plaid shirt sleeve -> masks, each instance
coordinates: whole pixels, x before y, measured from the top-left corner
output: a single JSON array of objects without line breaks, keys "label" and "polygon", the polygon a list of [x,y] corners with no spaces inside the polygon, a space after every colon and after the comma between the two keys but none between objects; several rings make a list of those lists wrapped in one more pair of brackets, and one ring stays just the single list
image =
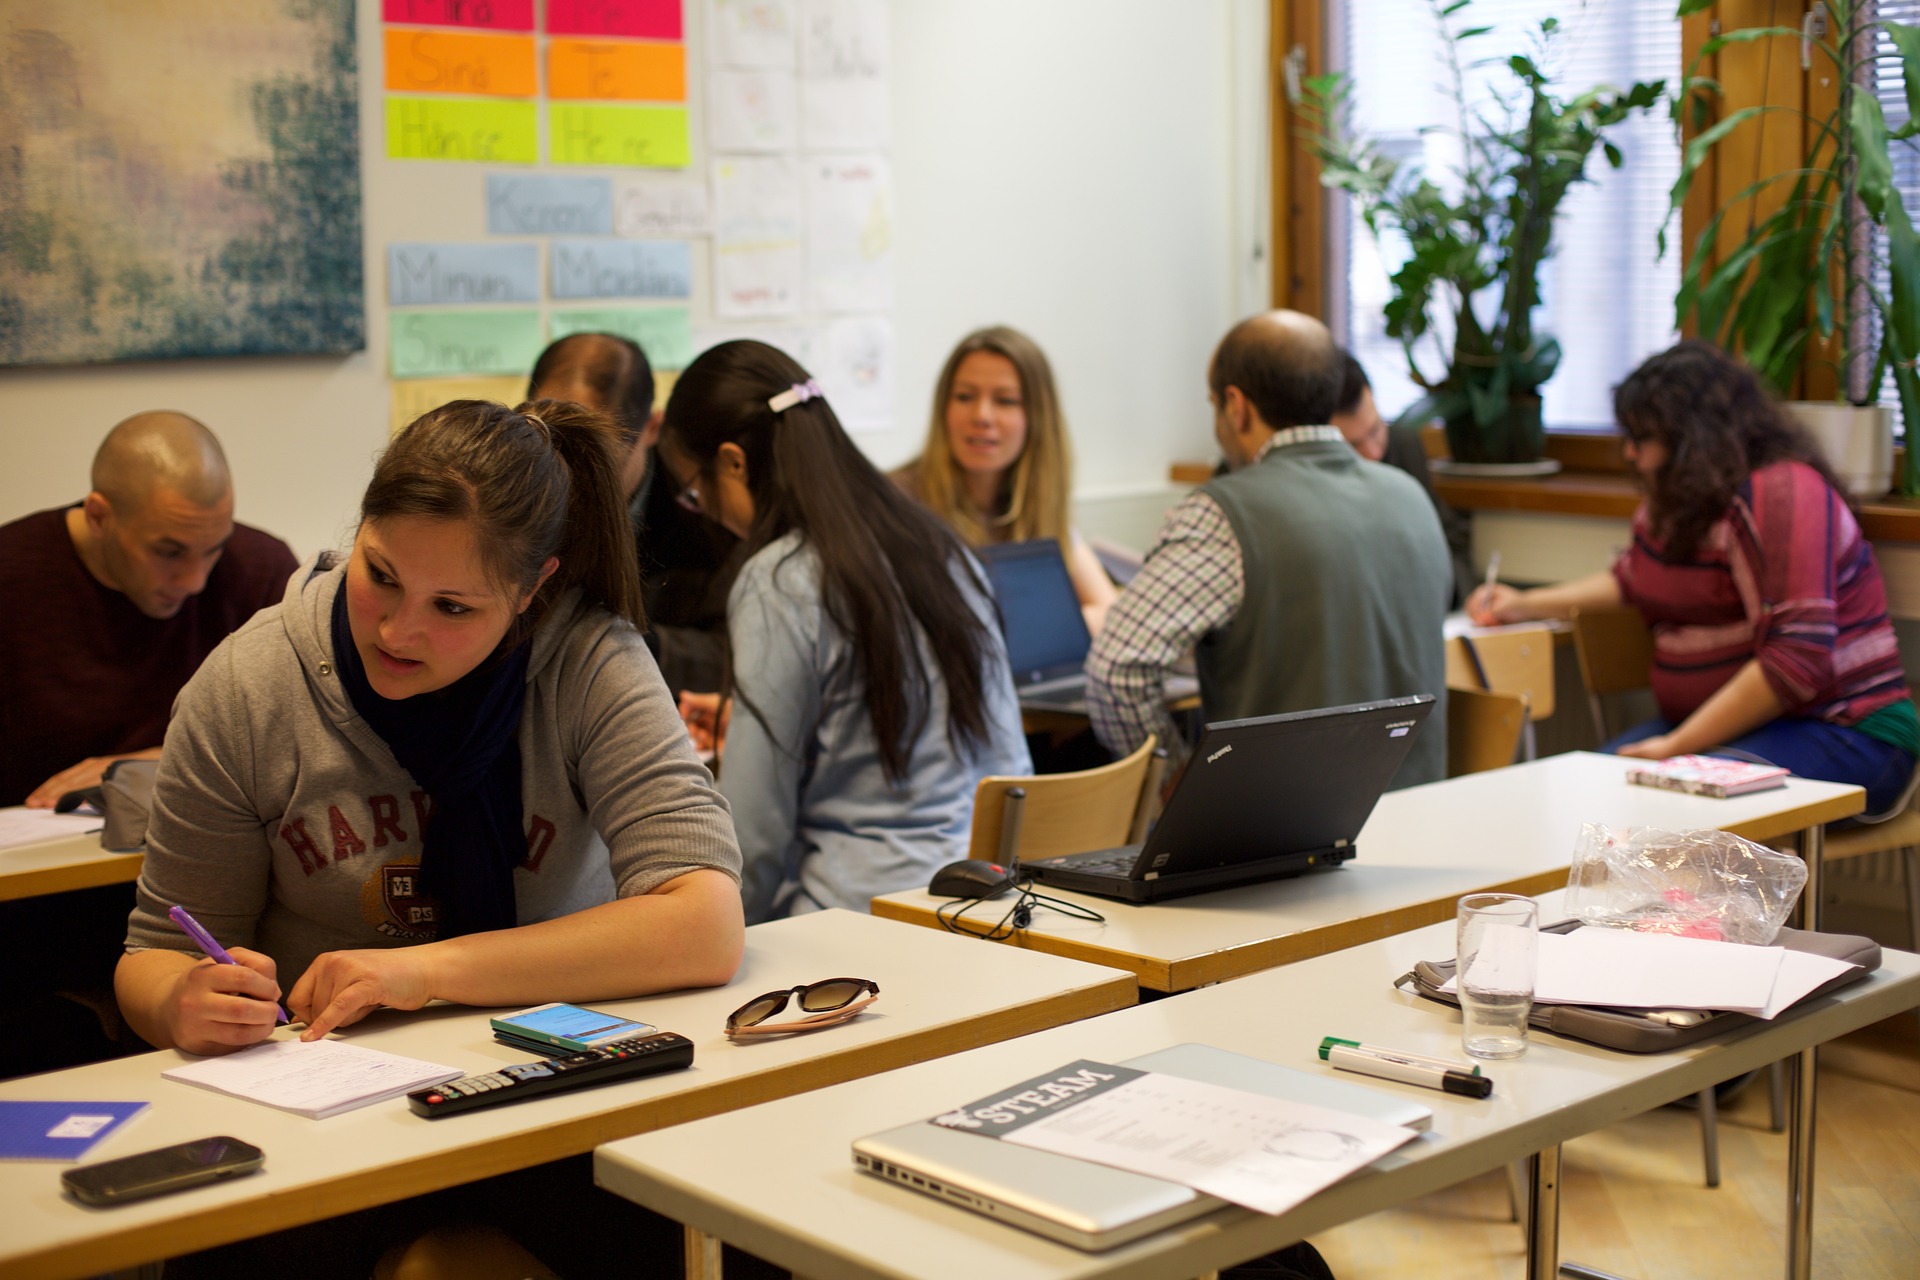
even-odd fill
[{"label": "plaid shirt sleeve", "polygon": [[1175,507],[1141,569],[1110,610],[1089,654],[1087,696],[1091,724],[1099,741],[1117,756],[1136,750],[1149,733],[1157,733],[1172,756],[1179,757],[1179,738],[1163,704],[1167,669],[1186,655],[1204,635],[1231,622],[1244,598],[1244,568],[1240,549],[1227,516],[1210,496],[1195,491]]}]

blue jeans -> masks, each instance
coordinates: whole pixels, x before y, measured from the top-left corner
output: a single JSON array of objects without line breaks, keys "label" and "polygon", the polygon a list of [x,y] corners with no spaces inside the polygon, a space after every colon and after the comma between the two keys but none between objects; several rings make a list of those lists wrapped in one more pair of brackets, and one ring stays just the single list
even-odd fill
[{"label": "blue jeans", "polygon": [[[1780,717],[1742,737],[1702,753],[1784,766],[1798,777],[1862,786],[1866,791],[1866,814],[1877,815],[1897,804],[1915,767],[1915,759],[1903,750],[1853,728],[1807,718]],[[1627,731],[1602,746],[1601,751],[1616,752],[1622,746],[1670,732],[1677,726],[1658,716]]]}]

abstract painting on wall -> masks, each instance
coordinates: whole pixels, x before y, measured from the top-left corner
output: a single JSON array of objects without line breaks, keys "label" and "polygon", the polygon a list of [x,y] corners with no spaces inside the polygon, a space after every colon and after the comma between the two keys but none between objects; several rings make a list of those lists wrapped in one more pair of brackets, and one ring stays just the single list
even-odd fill
[{"label": "abstract painting on wall", "polygon": [[365,346],[354,0],[90,0],[85,4],[0,0],[0,365],[59,364],[235,355],[349,352]]}]

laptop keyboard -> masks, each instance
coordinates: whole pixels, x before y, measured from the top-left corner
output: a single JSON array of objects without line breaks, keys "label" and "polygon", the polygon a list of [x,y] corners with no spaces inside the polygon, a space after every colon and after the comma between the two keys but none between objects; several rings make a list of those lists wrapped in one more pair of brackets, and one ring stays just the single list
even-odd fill
[{"label": "laptop keyboard", "polygon": [[1060,860],[1062,865],[1078,872],[1119,876],[1124,877],[1130,873],[1137,858],[1137,851],[1102,852],[1092,855],[1071,855]]}]

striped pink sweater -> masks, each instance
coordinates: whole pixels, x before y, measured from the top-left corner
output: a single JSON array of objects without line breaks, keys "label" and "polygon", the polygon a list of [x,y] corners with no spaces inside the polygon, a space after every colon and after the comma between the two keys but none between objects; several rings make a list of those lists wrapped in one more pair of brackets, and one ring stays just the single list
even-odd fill
[{"label": "striped pink sweater", "polygon": [[1756,656],[1786,714],[1850,725],[1908,694],[1876,559],[1842,498],[1810,466],[1782,461],[1753,472],[1689,561],[1666,561],[1652,536],[1645,504],[1635,515],[1632,546],[1612,567],[1626,601],[1639,609],[1653,630],[1655,647],[1651,684],[1663,716],[1678,724]]}]

